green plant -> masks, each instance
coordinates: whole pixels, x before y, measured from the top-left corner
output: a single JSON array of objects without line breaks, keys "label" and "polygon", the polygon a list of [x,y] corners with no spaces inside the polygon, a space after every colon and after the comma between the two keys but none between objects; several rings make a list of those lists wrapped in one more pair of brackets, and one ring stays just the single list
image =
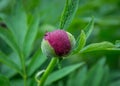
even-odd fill
[{"label": "green plant", "polygon": [[[0,50],[0,68],[1,66],[0,75],[0,85],[3,86],[23,86],[23,82],[24,82],[24,86],[36,86],[38,83],[38,86],[93,86],[118,86],[119,84],[119,80],[115,82],[114,77],[116,80],[116,75],[119,79],[119,73],[112,72],[113,76],[109,74],[110,68],[112,64],[109,63],[107,56],[112,57],[107,53],[115,53],[116,58],[119,54],[120,50],[120,43],[118,39],[115,44],[109,41],[106,41],[94,43],[87,43],[92,40],[89,36],[94,32],[95,28],[93,31],[94,25],[94,21],[96,24],[96,21],[100,23],[100,24],[104,24],[104,22],[108,22],[107,23],[109,26],[111,23],[106,21],[103,22],[100,20],[93,17],[91,19],[89,23],[81,30],[79,28],[78,34],[81,34],[79,35],[75,35],[76,40],[76,44],[74,50],[67,56],[66,57],[67,59],[63,59],[63,60],[56,58],[52,58],[49,64],[48,63],[48,57],[47,59],[45,55],[43,55],[41,51],[40,44],[42,38],[45,33],[44,28],[47,28],[48,33],[50,31],[56,30],[56,27],[53,27],[49,25],[44,26],[44,24],[47,20],[47,18],[49,22],[49,18],[44,16],[49,13],[48,10],[45,13],[44,8],[42,11],[42,4],[46,5],[48,1],[46,0],[36,0],[36,2],[33,1],[35,0],[11,0],[11,2],[8,0],[8,6],[7,3],[3,6],[2,10],[0,13],[0,19],[3,24],[5,24],[5,27],[4,27],[0,25],[0,38],[1,36],[0,43],[2,42],[7,44],[5,50]],[[58,28],[68,31],[72,30],[74,33],[76,27],[70,26],[72,22],[76,24],[77,23],[73,20],[74,16],[77,21],[78,17],[76,19],[76,17],[81,11],[79,6],[79,0],[66,0],[65,6],[59,23]],[[93,54],[92,53],[96,55],[97,58],[97,53],[101,53],[100,52],[107,54],[107,55],[100,56],[101,60],[95,61],[98,59],[94,58],[89,58],[90,55],[90,57],[95,56],[89,54]],[[68,59],[76,59],[75,57],[79,57],[78,58],[82,57],[83,60],[79,61],[75,64],[74,65],[74,61],[69,61],[73,63],[67,63]],[[83,6],[94,6],[95,3],[97,8],[98,5],[99,7],[99,3],[96,1],[89,3]],[[61,62],[65,62],[70,65],[65,66],[67,65],[66,64]],[[114,25],[118,24],[116,20],[116,23],[112,23]],[[113,60],[114,64],[116,62],[114,58]],[[89,62],[93,61],[94,65]],[[83,19],[83,21],[87,21],[87,19]],[[100,4],[105,3],[104,1],[100,3]],[[37,45],[37,40],[39,40],[38,44]],[[53,0],[53,2],[55,3],[57,2]],[[7,5],[9,8],[5,8]],[[82,10],[83,12],[81,13],[84,13],[84,9]],[[34,78],[34,76],[36,78],[36,82]],[[82,24],[83,22],[78,21]],[[108,61],[109,65],[106,64]],[[80,1],[81,4],[83,2],[81,1]],[[55,10],[53,10],[54,14]],[[100,37],[96,37],[96,39],[98,38]],[[65,81],[62,79],[66,79]],[[9,50],[6,52],[4,51]],[[30,4],[25,4],[28,3]],[[42,25],[43,22],[43,27]],[[2,71],[3,68],[3,73]],[[37,74],[36,76],[34,75]],[[111,78],[111,83],[110,81]]]}]

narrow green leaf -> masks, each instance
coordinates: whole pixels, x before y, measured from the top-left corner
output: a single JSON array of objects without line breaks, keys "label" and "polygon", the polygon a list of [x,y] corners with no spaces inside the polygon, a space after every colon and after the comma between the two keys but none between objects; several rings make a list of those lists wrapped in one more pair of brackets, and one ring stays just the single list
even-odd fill
[{"label": "narrow green leaf", "polygon": [[2,75],[0,75],[0,86],[11,86],[8,78]]},{"label": "narrow green leaf", "polygon": [[7,16],[2,16],[2,18],[4,22],[11,31],[16,38],[18,44],[21,46],[23,43],[27,28],[27,17],[25,11],[23,10],[24,8],[22,6],[22,0],[17,0],[10,14],[5,15]]},{"label": "narrow green leaf", "polygon": [[102,81],[100,86],[109,86],[109,82],[110,80],[109,77],[110,79],[109,75],[110,77],[109,68],[107,65],[104,67],[104,73]]},{"label": "narrow green leaf", "polygon": [[38,31],[39,19],[39,17],[37,16],[35,16],[32,21],[30,25],[26,35],[25,38],[24,42],[23,49],[25,56],[26,57],[29,55],[31,50],[33,46],[32,47],[33,44]]},{"label": "narrow green leaf", "polygon": [[120,40],[116,40],[115,45],[117,48],[120,48]]},{"label": "narrow green leaf", "polygon": [[111,71],[110,74],[109,78],[111,82],[119,78],[120,76],[120,70],[113,70],[115,71]]},{"label": "narrow green leaf", "polygon": [[19,56],[19,52],[20,50],[13,35],[9,30],[4,28],[0,28],[0,37],[13,49]]},{"label": "narrow green leaf", "polygon": [[[11,78],[17,74],[17,71],[13,70],[10,70],[12,69],[8,66],[3,64],[2,66],[1,64],[1,68],[2,72],[1,73],[6,76],[6,77]],[[16,64],[18,64],[16,65],[20,68],[18,69],[22,69],[21,66],[20,60],[18,56],[15,52],[10,53],[8,56],[7,54],[7,58],[8,58],[13,62]]]},{"label": "narrow green leaf", "polygon": [[[84,63],[80,63],[78,64],[72,65],[64,68],[60,70],[56,71],[49,75],[47,79],[45,84],[48,85],[66,76],[69,74],[82,66],[83,66]],[[53,79],[53,77],[54,77],[54,78]]]},{"label": "narrow green leaf", "polygon": [[31,76],[36,70],[37,69],[48,59],[44,56],[43,55],[41,52],[41,49],[37,49],[39,50],[37,51],[36,52],[33,56],[34,57],[31,57],[30,63],[28,65],[28,70],[27,68],[28,76]]},{"label": "narrow green leaf", "polygon": [[76,73],[76,71],[72,72],[68,77],[67,84],[66,86],[74,86],[74,82]]},{"label": "narrow green leaf", "polygon": [[86,35],[86,39],[89,37],[93,30],[94,26],[94,20],[93,16],[90,22],[89,22],[87,26],[83,29],[85,31]]},{"label": "narrow green leaf", "polygon": [[81,33],[78,38],[77,41],[76,47],[77,47],[73,52],[73,54],[75,54],[79,52],[85,45],[86,41],[86,36],[83,30],[82,29]]},{"label": "narrow green leaf", "polygon": [[9,78],[11,78],[17,74],[18,74],[17,71],[13,70],[8,66],[3,64],[2,66],[1,64],[1,74]]},{"label": "narrow green leaf", "polygon": [[62,80],[60,81],[59,81],[57,86],[64,86],[64,82]]},{"label": "narrow green leaf", "polygon": [[119,86],[120,84],[120,79],[112,82],[111,82],[109,86]]},{"label": "narrow green leaf", "polygon": [[84,86],[87,75],[87,66],[85,65],[82,67],[77,71],[71,73],[73,74],[70,74],[68,80],[67,81],[67,85],[65,86]]},{"label": "narrow green leaf", "polygon": [[18,65],[12,61],[11,62],[10,58],[7,58],[7,56],[1,52],[0,53],[0,62],[8,66],[16,71],[21,75],[23,75]]},{"label": "narrow green leaf", "polygon": [[86,53],[95,51],[106,50],[110,48],[114,48],[115,47],[112,43],[105,41],[107,42],[95,43],[91,44],[83,48],[80,52],[81,53]]},{"label": "narrow green leaf", "polygon": [[12,85],[10,86],[24,86],[24,85],[23,81],[24,83],[23,79],[12,79],[10,84]]},{"label": "narrow green leaf", "polygon": [[110,84],[109,86],[119,86],[120,82],[120,78],[119,80],[120,74],[120,70],[115,70],[110,72],[110,78],[109,76],[110,81],[109,85]]},{"label": "narrow green leaf", "polygon": [[[12,79],[10,82],[11,86],[24,86],[24,80],[21,78],[15,78],[17,79]],[[27,86],[37,86],[37,82],[36,84],[35,81],[33,77],[32,78],[28,78],[27,81]]]},{"label": "narrow green leaf", "polygon": [[108,51],[113,51],[118,52],[116,51],[120,52],[120,48],[106,48],[108,49],[104,49]]},{"label": "narrow green leaf", "polygon": [[81,68],[78,72],[75,78],[74,79],[74,86],[84,86],[87,75],[87,67],[85,66]]},{"label": "narrow green leaf", "polygon": [[92,67],[88,73],[86,80],[87,80],[85,84],[85,86],[90,86],[88,85],[95,86],[101,86],[102,81],[104,73],[104,72],[105,58],[100,59],[97,63],[98,64],[96,64]]},{"label": "narrow green leaf", "polygon": [[66,3],[62,14],[61,17],[59,28],[62,29],[67,29],[67,28],[72,21],[73,17],[74,17],[77,10],[79,4],[79,0],[66,0]]}]

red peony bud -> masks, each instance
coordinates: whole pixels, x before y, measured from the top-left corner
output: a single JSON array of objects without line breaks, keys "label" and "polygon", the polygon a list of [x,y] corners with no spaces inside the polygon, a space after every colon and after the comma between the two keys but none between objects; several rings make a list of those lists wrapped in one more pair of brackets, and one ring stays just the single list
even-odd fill
[{"label": "red peony bud", "polygon": [[65,30],[56,30],[52,32],[48,32],[46,33],[42,42],[41,48],[42,48],[43,53],[47,54],[46,55],[51,57],[52,56],[57,56],[61,57],[67,55],[71,51],[75,44],[75,40],[73,36],[69,33],[64,31]]}]

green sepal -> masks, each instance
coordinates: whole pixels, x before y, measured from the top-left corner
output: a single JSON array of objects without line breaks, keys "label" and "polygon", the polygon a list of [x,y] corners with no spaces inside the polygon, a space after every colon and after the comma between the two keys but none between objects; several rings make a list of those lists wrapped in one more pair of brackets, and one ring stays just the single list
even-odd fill
[{"label": "green sepal", "polygon": [[57,56],[54,50],[47,40],[43,39],[41,45],[41,47],[43,54],[47,56],[48,57],[56,57]]}]

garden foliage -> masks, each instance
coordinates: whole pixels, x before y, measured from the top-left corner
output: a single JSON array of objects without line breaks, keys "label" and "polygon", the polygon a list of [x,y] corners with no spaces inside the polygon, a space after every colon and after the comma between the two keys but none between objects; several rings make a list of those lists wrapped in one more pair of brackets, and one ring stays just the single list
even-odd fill
[{"label": "garden foliage", "polygon": [[73,52],[69,55],[63,60],[58,63],[48,77],[45,82],[45,86],[120,86],[120,10],[119,12],[120,4],[120,0],[0,0],[0,86],[37,86],[37,83],[35,79],[35,75],[39,72],[47,68],[51,58],[47,58],[41,51],[41,41],[45,33],[51,31],[58,29],[62,29],[67,31],[71,33],[75,36],[77,42]]}]

